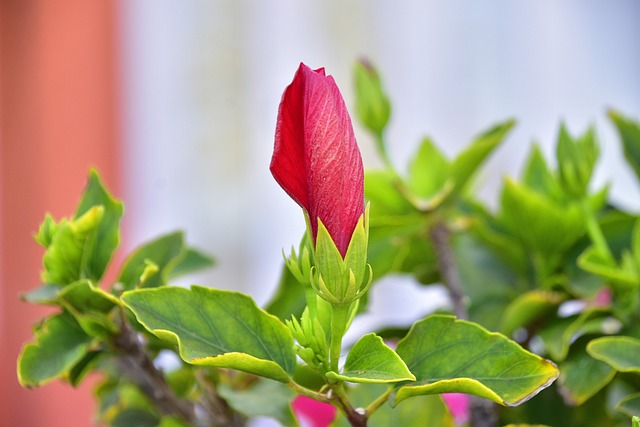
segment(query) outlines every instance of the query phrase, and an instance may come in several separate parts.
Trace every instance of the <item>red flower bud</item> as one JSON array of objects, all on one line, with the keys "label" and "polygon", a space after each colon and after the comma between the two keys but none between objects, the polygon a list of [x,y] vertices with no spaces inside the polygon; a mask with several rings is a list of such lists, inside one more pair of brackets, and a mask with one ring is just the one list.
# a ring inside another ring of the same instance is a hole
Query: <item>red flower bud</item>
[{"label": "red flower bud", "polygon": [[308,214],[314,241],[317,235],[319,219],[324,224],[344,259],[353,232],[360,217],[364,212],[364,175],[361,155],[356,142],[351,121],[343,99],[333,78],[325,75],[324,69],[313,70],[301,63],[292,82],[285,90],[279,108],[275,137],[275,145],[270,169],[277,182]]}]

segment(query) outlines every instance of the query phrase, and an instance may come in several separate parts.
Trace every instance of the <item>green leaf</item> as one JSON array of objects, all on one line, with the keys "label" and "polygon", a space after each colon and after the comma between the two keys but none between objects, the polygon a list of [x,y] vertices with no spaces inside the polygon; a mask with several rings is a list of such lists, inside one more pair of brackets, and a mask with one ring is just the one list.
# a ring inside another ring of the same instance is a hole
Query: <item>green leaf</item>
[{"label": "green leaf", "polygon": [[522,294],[509,304],[503,314],[501,332],[509,336],[517,329],[522,327],[526,328],[533,322],[550,314],[566,299],[566,295],[562,293],[536,289]]},{"label": "green leaf", "polygon": [[587,352],[595,359],[605,362],[618,371],[623,372],[633,372],[640,373],[640,340],[631,337],[623,336],[614,336],[610,337],[602,337],[592,340],[587,346]]},{"label": "green leaf", "polygon": [[564,198],[564,194],[561,187],[551,172],[545,159],[538,145],[534,144],[528,157],[522,178],[522,182],[529,188],[556,201],[558,201]]},{"label": "green leaf", "polygon": [[414,375],[410,372],[402,359],[390,348],[383,342],[382,338],[373,333],[364,336],[357,341],[348,354],[342,374],[331,372],[327,373],[327,378],[359,383],[389,383],[407,380],[415,381]]},{"label": "green leaf", "polygon": [[88,335],[107,338],[118,331],[118,327],[113,320],[108,314],[112,308],[117,305],[121,305],[119,299],[99,288],[94,287],[90,281],[83,280],[72,283],[59,292],[57,302],[66,309],[75,317],[79,324]]},{"label": "green leaf", "polygon": [[33,304],[57,304],[56,300],[58,293],[64,287],[59,285],[53,284],[46,284],[44,285],[24,294],[20,295],[22,300]]},{"label": "green leaf", "polygon": [[168,416],[170,417],[163,417],[157,427],[191,427],[191,425],[184,421],[179,418],[172,416]]},{"label": "green leaf", "polygon": [[45,269],[41,276],[44,283],[55,284],[64,286],[84,278],[93,278],[90,256],[91,252],[88,248],[92,247],[97,236],[98,226],[104,215],[105,210],[101,205],[92,208],[82,216],[71,221],[63,220],[59,223],[43,258]]},{"label": "green leaf", "polygon": [[193,248],[186,248],[184,254],[176,265],[169,271],[168,280],[172,280],[178,277],[198,271],[215,265],[215,259]]},{"label": "green leaf", "polygon": [[88,336],[70,313],[65,312],[45,319],[43,323],[34,329],[35,341],[26,345],[22,350],[18,358],[18,378],[21,385],[25,387],[36,387],[57,378],[66,377],[71,369],[84,357],[92,341],[92,337]]},{"label": "green leaf", "polygon": [[367,61],[362,60],[356,62],[354,69],[356,109],[356,113],[359,119],[374,135],[378,136],[377,140],[378,148],[382,155],[386,157],[386,148],[382,144],[382,135],[390,116],[391,108],[389,100],[382,85],[380,77],[376,69]]},{"label": "green leaf", "polygon": [[597,160],[599,151],[594,131],[591,127],[587,132],[578,139],[574,139],[568,132],[564,124],[562,124],[559,132],[556,155],[559,168],[559,174],[560,180],[566,192],[575,197],[582,197],[586,194],[596,160]]},{"label": "green leaf", "polygon": [[610,382],[613,378],[615,374],[615,370],[605,363],[595,359],[590,356],[583,347],[571,352],[565,361],[560,365],[559,390],[566,404],[571,405],[581,405],[593,396]]},{"label": "green leaf", "polygon": [[[640,391],[626,396],[619,401],[616,405],[616,410],[617,410],[629,416],[632,416],[636,414],[640,413]],[[634,422],[633,426],[636,427],[636,421],[638,421],[638,426],[640,427],[640,419],[634,416]]]},{"label": "green leaf", "polygon": [[182,232],[175,232],[161,237],[142,245],[129,255],[124,264],[118,278],[118,282],[122,284],[124,290],[130,290],[135,288],[140,284],[142,276],[150,261],[158,268],[157,272],[148,276],[142,285],[147,288],[163,286],[167,284],[169,275],[175,267],[179,266],[184,259],[185,255],[183,236]]},{"label": "green leaf", "polygon": [[58,297],[61,298],[73,308],[81,312],[88,312],[107,313],[115,306],[120,304],[119,299],[112,295],[95,286],[89,280],[81,280],[69,285],[59,292]]},{"label": "green leaf", "polygon": [[412,373],[416,376],[417,381],[400,386],[396,395],[395,404],[414,396],[452,392],[459,392],[477,395],[507,406],[514,406],[526,401],[551,384],[558,377],[558,371],[554,364],[522,349],[519,345],[500,334],[488,332],[477,324],[458,320],[450,316],[433,315],[413,325],[407,336],[398,343],[397,352],[403,359]]},{"label": "green leaf", "polygon": [[139,322],[158,337],[178,345],[180,357],[190,364],[232,368],[284,382],[288,382],[295,369],[295,356],[292,337],[287,327],[275,317],[259,309],[251,298],[239,293],[192,286],[190,290],[176,287],[167,287],[130,291],[123,293],[122,300],[135,315]]},{"label": "green leaf", "polygon": [[[387,402],[377,409],[370,417],[367,424],[370,427],[387,427],[391,426],[414,427],[450,427],[456,427],[455,420],[440,396],[436,395],[428,395],[413,398],[394,408]],[[380,384],[360,384],[350,389],[348,397],[354,407],[366,408],[370,403],[387,391],[387,387]],[[340,411],[332,427],[347,427],[351,425]]]},{"label": "green leaf", "polygon": [[632,419],[632,427],[640,427],[640,418],[636,416],[633,416]]},{"label": "green leaf", "polygon": [[485,160],[502,142],[515,124],[515,120],[509,120],[495,126],[478,136],[471,145],[458,155],[451,164],[450,175],[454,182],[454,187],[451,193],[453,195],[460,193],[464,188],[477,169]]},{"label": "green leaf", "polygon": [[409,168],[409,186],[416,195],[424,199],[428,199],[434,196],[439,192],[444,189],[445,184],[449,178],[449,171],[450,167],[448,159],[442,153],[431,139],[425,137],[418,151],[411,161]]},{"label": "green leaf", "polygon": [[639,178],[640,178],[640,126],[637,121],[631,119],[614,110],[609,111],[609,116],[616,127],[623,145],[625,157]]},{"label": "green leaf", "polygon": [[118,200],[114,199],[102,183],[97,171],[91,170],[89,174],[88,181],[78,207],[74,216],[75,221],[97,206],[101,206],[103,210],[102,218],[97,227],[95,239],[90,240],[85,248],[85,255],[88,260],[86,267],[86,277],[97,282],[101,279],[111,258],[119,243],[119,223],[124,211],[123,204]]},{"label": "green leaf", "polygon": [[571,344],[578,338],[588,334],[598,334],[611,333],[610,328],[615,325],[616,320],[609,316],[608,310],[596,308],[591,308],[583,311],[579,315],[563,318],[548,319],[549,326],[546,326],[540,331],[539,336],[543,340],[546,349],[554,361],[563,361],[568,354]]},{"label": "green leaf", "polygon": [[222,398],[236,411],[250,418],[257,417],[269,417],[279,421],[282,425],[289,426],[298,426],[291,407],[291,403],[295,396],[295,393],[285,385],[278,382],[267,380],[260,380],[250,387],[240,390],[236,390],[224,383],[219,384],[217,390]]},{"label": "green leaf", "polygon": [[502,194],[502,221],[511,233],[519,239],[526,248],[550,259],[555,255],[566,250],[578,240],[585,232],[585,227],[581,212],[578,206],[574,204],[562,206],[534,191],[507,178]]}]

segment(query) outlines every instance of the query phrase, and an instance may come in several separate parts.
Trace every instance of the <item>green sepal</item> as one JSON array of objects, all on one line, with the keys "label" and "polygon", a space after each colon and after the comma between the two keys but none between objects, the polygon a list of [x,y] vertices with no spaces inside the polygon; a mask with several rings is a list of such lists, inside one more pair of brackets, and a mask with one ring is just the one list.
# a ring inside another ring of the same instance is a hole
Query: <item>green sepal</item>
[{"label": "green sepal", "polygon": [[318,229],[314,254],[315,266],[311,268],[311,285],[319,296],[332,304],[349,305],[363,296],[368,289],[372,281],[372,274],[371,267],[367,263],[368,229],[368,214],[369,210],[368,205],[364,213],[359,219],[353,232],[351,240],[346,253],[343,259],[336,245],[322,221],[318,218]]},{"label": "green sepal", "polygon": [[312,318],[309,313],[309,309],[305,309],[299,322],[293,315],[291,320],[286,320],[286,324],[295,339],[299,345],[296,349],[297,354],[309,365],[317,369],[322,369],[322,367],[328,365],[328,343],[324,329],[318,318]]},{"label": "green sepal", "polygon": [[84,357],[91,345],[93,338],[85,333],[73,316],[69,312],[64,312],[45,319],[34,331],[35,337],[34,341],[24,346],[18,358],[18,380],[23,387],[37,387],[57,378],[66,378],[71,370]]},{"label": "green sepal", "polygon": [[207,288],[193,285],[190,289],[175,287],[166,287],[128,291],[123,294],[121,299],[143,326],[159,338],[177,345],[182,359],[191,364],[235,369],[283,382],[289,381],[295,369],[295,356],[292,335],[285,325],[275,317],[259,309],[251,298],[240,293]]},{"label": "green sepal", "polygon": [[357,383],[391,383],[403,381],[415,381],[415,376],[410,372],[405,363],[395,352],[383,342],[382,338],[373,333],[370,333],[360,338],[352,348],[347,357],[342,373],[329,372],[325,375],[330,379],[346,381]]},{"label": "green sepal", "polygon": [[558,377],[558,371],[553,363],[527,351],[501,334],[491,333],[475,323],[458,320],[451,316],[432,315],[414,324],[408,334],[398,344],[396,352],[405,361],[410,371],[416,376],[416,381],[402,384],[398,386],[394,404],[415,396],[453,392],[460,392],[480,396],[506,406],[516,406],[526,401],[551,384]]},{"label": "green sepal", "polygon": [[287,258],[283,250],[283,256],[285,260],[285,265],[298,282],[306,286],[310,286],[311,267],[314,263],[313,258],[313,248],[309,240],[309,234],[306,232],[301,241],[299,246],[298,255],[295,251],[293,247],[292,247],[290,256]]}]

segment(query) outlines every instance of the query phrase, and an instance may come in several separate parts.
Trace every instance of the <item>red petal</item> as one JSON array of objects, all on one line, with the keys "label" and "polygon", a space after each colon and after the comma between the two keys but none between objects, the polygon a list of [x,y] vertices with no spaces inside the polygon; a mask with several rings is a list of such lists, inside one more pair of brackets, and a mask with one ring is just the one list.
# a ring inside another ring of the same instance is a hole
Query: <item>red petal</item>
[{"label": "red petal", "polygon": [[313,70],[301,63],[291,84],[285,90],[280,106],[276,128],[275,147],[270,169],[276,180],[291,197],[306,210],[310,218],[314,239],[317,234],[317,219],[322,220],[342,255],[346,253],[351,236],[359,218],[364,213],[364,180],[362,160],[355,138],[350,117],[338,88],[331,76],[325,76],[324,69]]}]

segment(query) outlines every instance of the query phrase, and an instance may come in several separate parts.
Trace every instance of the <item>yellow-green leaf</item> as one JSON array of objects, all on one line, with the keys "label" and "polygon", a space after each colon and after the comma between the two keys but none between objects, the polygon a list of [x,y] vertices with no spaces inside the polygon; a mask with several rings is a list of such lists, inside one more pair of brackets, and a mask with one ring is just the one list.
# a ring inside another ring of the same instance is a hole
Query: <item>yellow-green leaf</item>
[{"label": "yellow-green leaf", "polygon": [[395,404],[413,396],[451,392],[459,392],[477,395],[507,406],[515,406],[526,401],[551,384],[558,377],[558,371],[553,363],[526,351],[516,343],[500,334],[488,332],[478,325],[470,322],[457,320],[453,316],[433,315],[413,325],[407,336],[398,343],[397,352],[406,363],[411,372],[416,376],[416,381],[400,385],[396,395]]}]

